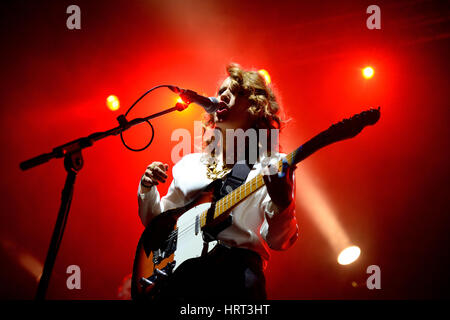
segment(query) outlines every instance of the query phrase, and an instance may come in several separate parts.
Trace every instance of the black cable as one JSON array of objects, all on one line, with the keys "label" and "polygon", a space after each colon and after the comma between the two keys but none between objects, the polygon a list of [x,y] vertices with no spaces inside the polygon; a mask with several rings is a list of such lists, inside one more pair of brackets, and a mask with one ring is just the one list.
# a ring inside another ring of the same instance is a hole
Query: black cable
[{"label": "black cable", "polygon": [[[150,141],[144,147],[137,149],[132,148],[127,145],[124,140],[123,136],[123,132],[120,133],[120,137],[122,142],[125,147],[131,151],[138,152],[142,151],[149,147],[152,142],[153,142],[154,136],[154,128],[151,123],[147,120],[146,121],[150,126],[152,130],[152,135]],[[124,116],[126,117],[128,114],[138,102],[148,94],[153,91],[159,88],[164,87],[173,87],[169,85],[159,85],[152,88],[139,97],[129,108],[126,112]]]}]

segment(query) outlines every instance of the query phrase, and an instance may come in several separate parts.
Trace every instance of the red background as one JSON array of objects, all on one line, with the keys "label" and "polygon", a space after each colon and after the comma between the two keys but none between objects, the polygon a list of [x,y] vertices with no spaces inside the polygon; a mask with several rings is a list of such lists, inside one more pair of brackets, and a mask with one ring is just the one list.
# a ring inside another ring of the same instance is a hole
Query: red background
[{"label": "red background", "polygon": [[[448,297],[449,190],[448,93],[449,5],[445,2],[417,1],[380,1],[382,30],[368,30],[366,9],[373,1],[174,1],[165,1],[58,1],[19,1],[3,3],[0,30],[2,39],[1,62],[2,83],[0,87],[1,199],[0,236],[2,242],[0,298],[33,298],[37,283],[18,263],[18,257],[25,252],[44,262],[59,203],[65,172],[61,160],[55,160],[25,172],[20,171],[19,163],[70,140],[116,126],[115,118],[148,89],[159,84],[173,84],[213,96],[229,62],[236,62],[245,67],[268,70],[287,114],[292,120],[282,134],[282,146],[288,152],[337,121],[371,107],[381,106],[381,119],[377,125],[366,129],[356,138],[330,146],[305,160],[297,169],[297,184],[302,184],[302,173],[308,173],[320,188],[351,240],[362,248],[361,258],[349,267],[336,264],[336,256],[316,226],[297,203],[300,238],[287,252],[273,252],[266,274],[269,299],[334,299],[349,298],[390,299]],[[170,151],[176,143],[169,140],[175,128],[193,129],[193,121],[201,118],[202,109],[193,105],[182,113],[173,113],[153,121],[156,133],[152,146],[139,154],[123,148],[118,136],[103,140],[83,152],[85,164],[76,181],[74,200],[48,293],[51,299],[115,299],[122,279],[130,273],[136,244],[143,228],[137,215],[136,187],[146,166],[155,159],[171,164]],[[129,117],[144,116],[173,106],[175,95],[162,88],[139,103]],[[68,290],[65,286],[67,265],[81,266],[82,290]],[[365,287],[366,267],[373,264],[381,267],[381,290],[369,290]],[[81,30],[68,30],[66,9],[72,3],[81,7]],[[142,146],[148,139],[149,128],[143,126],[126,132],[125,137],[133,146]],[[106,109],[105,100],[110,93],[119,96],[122,108],[115,112]],[[370,80],[362,79],[361,68],[372,64],[376,75]],[[162,186],[159,191],[164,194],[168,186]]]}]

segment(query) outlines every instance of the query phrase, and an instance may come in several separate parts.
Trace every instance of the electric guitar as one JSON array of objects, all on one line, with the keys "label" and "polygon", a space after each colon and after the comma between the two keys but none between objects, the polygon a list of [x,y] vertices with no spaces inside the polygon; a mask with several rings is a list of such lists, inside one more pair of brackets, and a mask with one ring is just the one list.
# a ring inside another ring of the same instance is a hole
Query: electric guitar
[{"label": "electric guitar", "polygon": [[[230,210],[235,206],[264,185],[263,175],[260,174],[231,192],[216,202],[213,202],[212,191],[208,188],[199,192],[198,196],[186,206],[166,211],[152,219],[140,238],[136,251],[132,276],[132,296],[134,300],[147,299],[152,299],[157,295],[158,290],[165,280],[173,274],[182,263],[189,259],[197,258],[208,253],[217,245],[217,241],[210,237],[210,231],[224,223],[230,217]],[[335,142],[354,137],[366,126],[375,124],[380,116],[380,108],[365,111],[343,120],[317,135],[286,156],[289,165],[297,164],[318,150]],[[280,160],[278,171],[283,167]]]}]

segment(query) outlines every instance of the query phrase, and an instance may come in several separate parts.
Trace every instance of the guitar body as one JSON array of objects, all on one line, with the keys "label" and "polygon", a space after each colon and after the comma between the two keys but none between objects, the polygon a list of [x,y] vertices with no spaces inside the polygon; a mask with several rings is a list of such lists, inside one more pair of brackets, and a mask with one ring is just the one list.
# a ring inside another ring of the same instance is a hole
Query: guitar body
[{"label": "guitar body", "polygon": [[134,300],[140,300],[144,299],[149,300],[153,299],[167,278],[171,276],[178,268],[181,264],[187,260],[197,258],[210,252],[216,245],[218,241],[210,241],[206,242],[204,239],[204,232],[200,225],[199,217],[211,207],[212,203],[212,194],[209,189],[201,192],[196,199],[185,207],[180,208],[167,211],[155,217],[142,234],[137,247],[133,266],[132,281],[132,296]]}]

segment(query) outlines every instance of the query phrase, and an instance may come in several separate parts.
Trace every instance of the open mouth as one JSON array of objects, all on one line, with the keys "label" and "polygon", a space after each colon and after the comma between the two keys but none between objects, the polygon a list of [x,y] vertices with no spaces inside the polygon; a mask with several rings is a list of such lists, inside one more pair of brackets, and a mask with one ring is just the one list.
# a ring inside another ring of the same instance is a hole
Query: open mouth
[{"label": "open mouth", "polygon": [[222,101],[219,105],[219,107],[216,112],[217,118],[221,121],[225,119],[226,119],[228,112],[229,114],[230,108],[223,102]]}]

